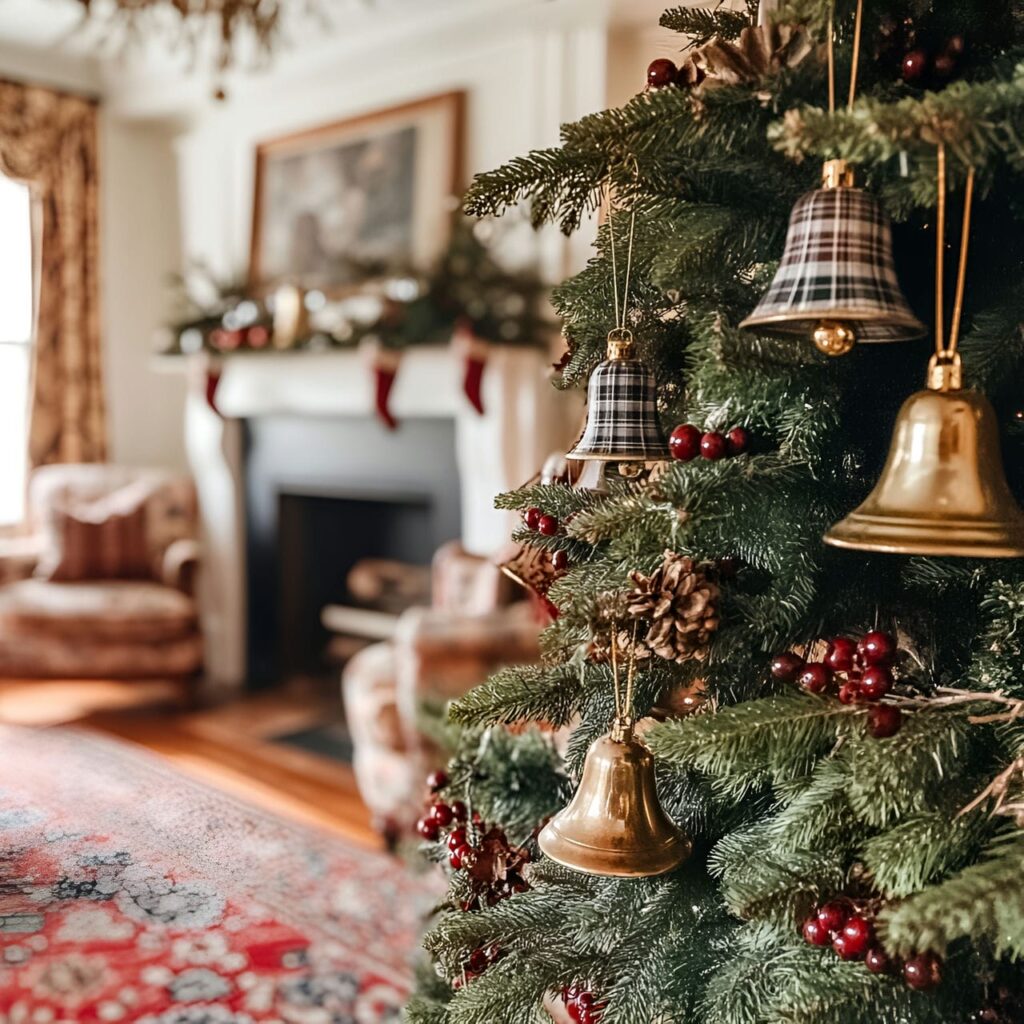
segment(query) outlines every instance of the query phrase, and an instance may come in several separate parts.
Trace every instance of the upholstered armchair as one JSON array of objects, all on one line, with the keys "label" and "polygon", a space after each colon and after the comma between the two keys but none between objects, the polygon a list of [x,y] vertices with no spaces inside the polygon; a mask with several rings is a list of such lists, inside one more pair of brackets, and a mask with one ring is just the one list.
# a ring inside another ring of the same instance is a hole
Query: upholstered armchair
[{"label": "upholstered armchair", "polygon": [[202,644],[192,586],[198,561],[196,496],[190,481],[165,472],[98,464],[49,465],[36,470],[30,480],[28,500],[29,535],[0,542],[0,678],[172,678],[185,682],[194,679],[202,663]]},{"label": "upholstered armchair", "polygon": [[423,707],[439,707],[482,682],[500,665],[532,663],[539,657],[538,636],[541,628],[535,611],[526,601],[512,602],[517,590],[489,560],[468,554],[456,542],[440,548],[433,562],[431,608],[412,608],[400,617],[393,640],[368,646],[350,659],[342,674],[342,693],[353,744],[353,766],[361,794],[373,814],[377,826],[387,836],[395,836],[419,815],[425,775],[438,764],[440,756],[420,728]]}]

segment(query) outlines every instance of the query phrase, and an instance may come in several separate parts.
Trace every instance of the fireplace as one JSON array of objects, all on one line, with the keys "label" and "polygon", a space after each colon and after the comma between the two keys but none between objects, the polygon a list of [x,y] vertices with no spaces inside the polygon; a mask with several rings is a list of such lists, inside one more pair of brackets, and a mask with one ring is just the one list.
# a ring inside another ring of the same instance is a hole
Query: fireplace
[{"label": "fireplace", "polygon": [[346,583],[350,570],[363,559],[385,559],[426,567],[438,546],[460,535],[459,484],[453,419],[441,418],[409,420],[391,434],[370,417],[270,416],[246,420],[244,465],[248,580],[247,678],[254,687],[321,670],[328,635],[319,618],[324,606],[359,604]]},{"label": "fireplace", "polygon": [[[316,556],[334,544],[334,537],[374,529],[394,515],[411,525],[388,526],[393,536],[416,535],[418,561],[446,540],[458,537],[469,551],[493,555],[507,542],[516,517],[495,509],[493,496],[527,481],[551,451],[566,450],[577,430],[581,410],[556,392],[548,380],[549,354],[542,349],[499,345],[490,356],[484,376],[482,416],[470,405],[461,389],[463,367],[460,356],[445,347],[420,346],[404,354],[390,403],[400,427],[391,434],[374,417],[372,380],[364,355],[356,350],[228,356],[221,363],[215,410],[207,403],[206,374],[210,369],[200,356],[189,359],[190,388],[185,425],[189,460],[199,491],[204,537],[203,570],[198,581],[206,653],[207,693],[227,695],[251,680],[270,681],[283,669],[282,614],[309,617],[290,589],[296,577],[319,569]],[[282,521],[288,537],[294,533],[290,519],[302,520],[300,550],[280,552]],[[323,587],[337,586],[347,555],[337,552]],[[305,635],[292,648],[305,644],[315,642]]]}]

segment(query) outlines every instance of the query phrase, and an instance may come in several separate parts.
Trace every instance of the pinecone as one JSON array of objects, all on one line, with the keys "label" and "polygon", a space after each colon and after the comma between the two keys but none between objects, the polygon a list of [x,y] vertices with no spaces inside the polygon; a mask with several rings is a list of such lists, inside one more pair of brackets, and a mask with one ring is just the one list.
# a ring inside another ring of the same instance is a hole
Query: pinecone
[{"label": "pinecone", "polygon": [[668,661],[682,662],[692,659],[705,660],[712,637],[719,625],[718,606],[720,590],[716,581],[716,570],[713,562],[696,563],[689,557],[666,550],[662,565],[649,577],[635,571],[629,575],[635,586],[628,596],[628,612],[631,617],[647,621],[650,626],[643,640],[654,653]]}]

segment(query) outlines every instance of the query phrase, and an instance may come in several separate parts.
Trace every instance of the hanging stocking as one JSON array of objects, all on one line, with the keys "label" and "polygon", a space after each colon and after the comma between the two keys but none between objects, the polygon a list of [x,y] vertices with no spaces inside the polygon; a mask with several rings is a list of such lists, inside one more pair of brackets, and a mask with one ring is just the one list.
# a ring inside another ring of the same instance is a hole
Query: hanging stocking
[{"label": "hanging stocking", "polygon": [[489,354],[489,345],[475,334],[471,322],[462,317],[456,325],[452,340],[455,347],[462,357],[464,365],[463,382],[463,389],[469,402],[478,414],[483,415],[485,411],[482,400],[482,380],[485,364]]},{"label": "hanging stocking", "polygon": [[399,423],[392,414],[389,406],[391,393],[401,357],[399,352],[378,347],[373,351],[371,364],[373,372],[375,395],[374,399],[375,411],[382,424],[390,430],[395,430]]},{"label": "hanging stocking", "polygon": [[222,372],[219,366],[212,364],[205,370],[205,398],[209,408],[219,416],[221,415],[216,403],[216,393],[222,376]]}]

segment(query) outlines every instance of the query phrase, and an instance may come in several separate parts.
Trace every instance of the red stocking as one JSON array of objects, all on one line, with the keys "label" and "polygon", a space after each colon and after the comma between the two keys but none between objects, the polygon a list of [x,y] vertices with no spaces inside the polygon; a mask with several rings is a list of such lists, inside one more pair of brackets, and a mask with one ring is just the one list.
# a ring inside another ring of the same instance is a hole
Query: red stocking
[{"label": "red stocking", "polygon": [[453,343],[461,353],[464,361],[463,390],[471,405],[478,414],[483,415],[485,411],[482,399],[482,377],[488,355],[488,344],[476,336],[469,320],[462,319],[457,323],[453,337]]},{"label": "red stocking", "polygon": [[206,370],[205,377],[205,398],[208,405],[217,415],[221,415],[216,403],[216,393],[221,379],[222,373],[220,369],[211,367]]},{"label": "red stocking", "polygon": [[381,362],[374,363],[374,379],[377,389],[374,401],[378,419],[391,431],[398,426],[398,422],[391,414],[391,410],[387,407],[391,397],[391,388],[398,373],[398,365],[396,361],[389,365],[381,364]]}]

